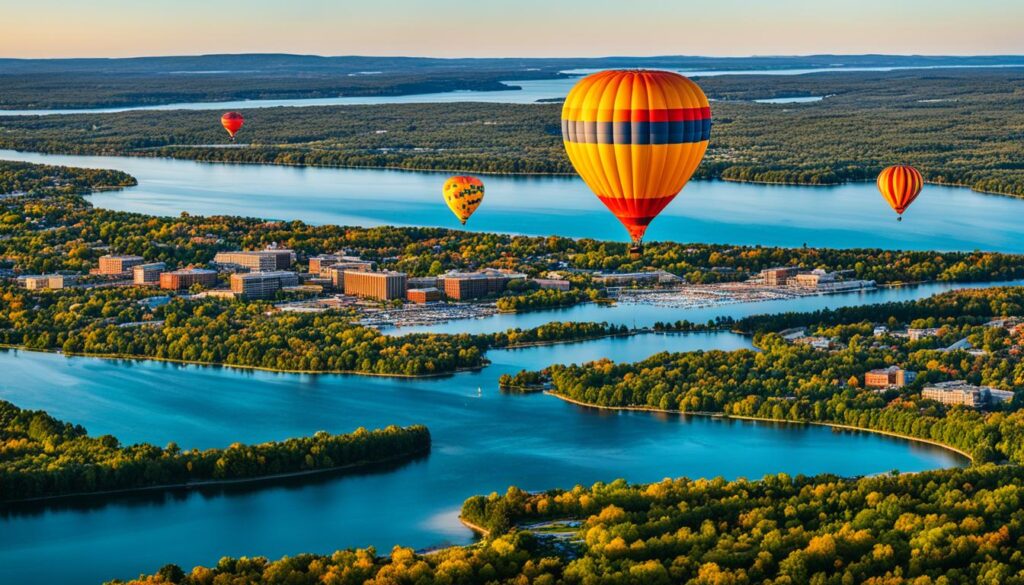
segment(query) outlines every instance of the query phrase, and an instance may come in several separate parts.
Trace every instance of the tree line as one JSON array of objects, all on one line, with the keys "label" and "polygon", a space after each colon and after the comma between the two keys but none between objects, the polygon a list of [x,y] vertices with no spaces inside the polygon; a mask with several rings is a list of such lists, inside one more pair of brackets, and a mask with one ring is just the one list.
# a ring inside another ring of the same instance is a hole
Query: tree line
[{"label": "tree line", "polygon": [[172,442],[163,448],[149,444],[123,445],[112,435],[90,436],[82,426],[57,420],[45,412],[21,409],[6,401],[0,401],[0,501],[7,501],[105,491],[194,484],[211,481],[252,479],[283,474],[321,470],[415,457],[430,451],[430,434],[426,427],[419,425],[404,428],[396,426],[370,431],[360,428],[349,434],[332,434],[321,431],[311,436],[251,445],[235,443],[224,449],[184,450]]}]

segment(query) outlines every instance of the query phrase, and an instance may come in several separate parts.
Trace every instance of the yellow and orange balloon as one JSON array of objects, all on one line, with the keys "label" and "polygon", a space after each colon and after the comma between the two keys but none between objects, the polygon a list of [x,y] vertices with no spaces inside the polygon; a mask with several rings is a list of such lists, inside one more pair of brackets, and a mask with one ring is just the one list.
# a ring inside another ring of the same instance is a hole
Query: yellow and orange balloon
[{"label": "yellow and orange balloon", "polygon": [[484,184],[480,179],[470,176],[453,176],[446,181],[443,187],[443,195],[446,203],[455,216],[460,220],[461,224],[465,225],[467,221],[480,205],[484,195]]},{"label": "yellow and orange balloon", "polygon": [[222,115],[221,119],[221,123],[224,128],[229,134],[232,141],[234,141],[236,134],[242,127],[244,123],[244,118],[239,112],[227,112]]},{"label": "yellow and orange balloon", "polygon": [[562,113],[562,132],[564,145],[572,165],[587,185],[629,231],[635,253],[642,252],[642,239],[650,223],[682,190],[701,162],[709,143],[711,128],[711,112],[708,99],[698,85],[682,75],[665,71],[629,70],[607,70],[587,76],[579,81],[566,97]]},{"label": "yellow and orange balloon", "polygon": [[884,169],[877,178],[877,187],[885,199],[898,215],[898,221],[902,221],[902,215],[905,211],[921,192],[923,185],[923,179],[921,173],[913,167],[908,165],[895,165]]}]

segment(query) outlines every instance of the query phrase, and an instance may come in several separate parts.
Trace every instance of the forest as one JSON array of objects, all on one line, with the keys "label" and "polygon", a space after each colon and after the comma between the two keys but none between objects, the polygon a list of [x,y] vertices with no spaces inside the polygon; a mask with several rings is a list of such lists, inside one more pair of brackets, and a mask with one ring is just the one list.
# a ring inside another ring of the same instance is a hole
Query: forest
[{"label": "forest", "polygon": [[82,426],[58,420],[44,412],[21,409],[6,401],[0,401],[0,502],[75,494],[169,486],[197,485],[206,482],[255,479],[277,475],[330,469],[412,458],[430,452],[430,434],[425,426],[391,427],[370,431],[360,428],[349,434],[332,434],[321,431],[312,436],[251,445],[235,443],[224,449],[184,450],[172,442],[163,448],[149,444],[123,445],[112,435],[90,436]]},{"label": "forest", "polygon": [[[820,185],[872,180],[884,166],[899,162],[915,165],[931,183],[967,186],[979,191],[1024,196],[1024,170],[1020,137],[1024,114],[1018,106],[1024,87],[1024,68],[874,72],[832,72],[793,76],[751,75],[697,78],[709,97],[715,99],[711,148],[694,178]],[[0,147],[44,152],[160,156],[212,161],[447,170],[487,173],[572,173],[560,140],[560,104],[504,104],[456,103],[254,109],[245,112],[248,122],[239,139],[245,148],[211,147],[227,141],[214,111],[152,111],[66,116],[0,118]],[[804,104],[758,104],[751,100],[782,96],[827,96],[822,101]]]},{"label": "forest", "polygon": [[[513,487],[504,494],[470,497],[462,507],[462,518],[491,529],[491,536],[478,546],[449,548],[422,554],[397,546],[386,556],[373,549],[341,550],[329,555],[302,554],[271,561],[263,557],[221,559],[217,565],[186,570],[169,564],[154,574],[112,584],[218,585],[227,583],[308,585],[389,584],[630,585],[744,585],[757,583],[777,585],[1019,585],[1024,582],[1024,557],[1020,555],[1024,474],[1019,467],[987,466],[850,479],[828,475],[814,476],[769,475],[759,480],[678,479],[634,486],[622,480],[532,494]],[[566,537],[544,535],[543,530],[517,529],[514,525],[548,521],[579,520]]]},{"label": "forest", "polygon": [[316,98],[347,96],[399,95],[462,90],[483,91],[516,87],[500,81],[557,77],[560,71],[582,68],[637,67],[700,69],[763,70],[795,68],[876,67],[959,65],[970,66],[1024,64],[1024,60],[1011,56],[976,57],[868,55],[780,57],[697,57],[689,56],[585,58],[472,58],[453,59],[358,56],[331,57],[282,54],[240,54],[96,59],[0,59],[0,75],[5,91],[0,96],[0,109],[127,107],[201,101]]},{"label": "forest", "polygon": [[99,190],[133,186],[138,183],[133,177],[120,171],[99,169],[88,169],[35,164],[0,160],[0,197],[14,195],[33,197],[45,195],[72,194],[84,195]]}]

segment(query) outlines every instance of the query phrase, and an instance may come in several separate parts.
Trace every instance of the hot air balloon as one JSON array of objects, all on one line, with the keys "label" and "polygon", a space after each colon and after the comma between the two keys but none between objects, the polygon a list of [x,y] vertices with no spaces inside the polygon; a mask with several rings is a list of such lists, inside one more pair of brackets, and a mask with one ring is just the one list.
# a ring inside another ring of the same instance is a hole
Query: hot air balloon
[{"label": "hot air balloon", "polygon": [[233,142],[236,134],[242,127],[244,123],[244,118],[240,113],[234,112],[227,112],[221,116],[221,124],[229,134]]},{"label": "hot air balloon", "polygon": [[482,181],[475,177],[469,176],[453,176],[446,181],[443,188],[443,194],[445,201],[450,209],[463,225],[481,204],[484,194],[484,186]]},{"label": "hot air balloon", "polygon": [[923,186],[923,178],[919,171],[910,165],[895,165],[887,168],[880,173],[877,179],[877,186],[882,195],[898,215],[897,221],[902,221],[902,215],[919,194]]},{"label": "hot air balloon", "polygon": [[582,78],[567,95],[562,112],[562,130],[564,146],[576,171],[595,194],[628,229],[633,245],[631,252],[635,255],[642,253],[642,239],[649,224],[683,188],[701,162],[709,142],[711,127],[711,113],[708,100],[699,86],[684,76],[672,72],[637,70],[608,70]]}]

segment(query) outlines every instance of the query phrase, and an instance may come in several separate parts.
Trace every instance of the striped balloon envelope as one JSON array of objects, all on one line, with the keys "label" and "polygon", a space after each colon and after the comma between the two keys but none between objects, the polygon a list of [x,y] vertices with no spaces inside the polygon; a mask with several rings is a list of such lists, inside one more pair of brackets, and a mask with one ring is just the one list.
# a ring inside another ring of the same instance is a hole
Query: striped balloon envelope
[{"label": "striped balloon envelope", "polygon": [[898,215],[898,221],[902,221],[902,215],[919,194],[923,186],[923,178],[919,171],[910,165],[895,165],[884,169],[877,178],[877,187],[885,199]]},{"label": "striped balloon envelope", "polygon": [[698,167],[708,146],[711,128],[711,113],[708,100],[698,85],[682,75],[665,71],[629,70],[609,70],[590,75],[580,80],[566,97],[562,113],[562,130],[564,146],[576,171],[595,194],[627,228],[632,239],[634,253],[641,252],[642,239],[649,224],[679,193]]}]

